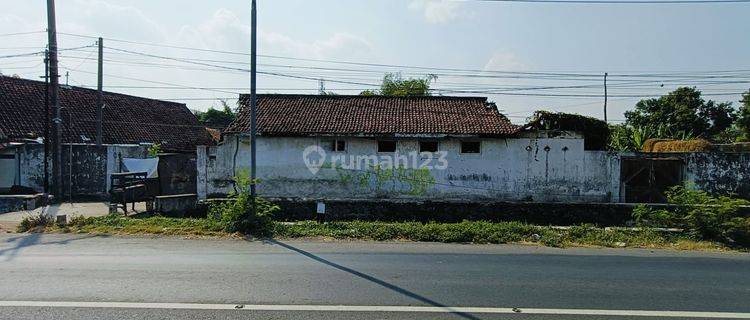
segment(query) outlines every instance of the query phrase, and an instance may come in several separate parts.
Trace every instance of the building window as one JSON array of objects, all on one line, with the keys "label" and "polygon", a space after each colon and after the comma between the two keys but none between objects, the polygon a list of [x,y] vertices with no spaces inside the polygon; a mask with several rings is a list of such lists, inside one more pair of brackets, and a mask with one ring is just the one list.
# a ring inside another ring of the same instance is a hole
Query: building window
[{"label": "building window", "polygon": [[395,152],[396,150],[396,141],[388,140],[380,140],[379,142],[378,140],[378,145],[377,152]]},{"label": "building window", "polygon": [[321,144],[325,151],[340,152],[345,152],[347,147],[346,141],[344,140],[332,139],[334,140],[323,140]]},{"label": "building window", "polygon": [[462,141],[461,144],[461,153],[464,154],[477,154],[481,152],[481,142],[477,141]]},{"label": "building window", "polygon": [[420,153],[423,152],[438,152],[438,142],[436,141],[420,141],[419,143]]},{"label": "building window", "polygon": [[346,141],[344,140],[337,140],[339,139],[331,141],[331,151],[338,152],[345,152],[346,150]]}]

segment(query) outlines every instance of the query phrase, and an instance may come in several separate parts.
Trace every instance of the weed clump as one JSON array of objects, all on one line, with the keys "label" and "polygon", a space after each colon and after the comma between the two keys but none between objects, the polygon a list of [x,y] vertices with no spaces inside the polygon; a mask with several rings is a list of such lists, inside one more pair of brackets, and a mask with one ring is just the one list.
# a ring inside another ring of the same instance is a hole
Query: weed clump
[{"label": "weed clump", "polygon": [[24,217],[17,228],[17,232],[26,232],[43,230],[48,227],[53,225],[54,222],[52,218],[44,213]]},{"label": "weed clump", "polygon": [[643,226],[660,227],[672,227],[685,229],[690,235],[698,239],[723,242],[728,244],[746,247],[750,246],[750,217],[743,216],[740,211],[741,207],[750,205],[750,201],[727,196],[713,196],[702,190],[696,190],[688,186],[675,186],[666,193],[669,204],[676,205],[671,208],[665,209],[655,209],[642,205],[636,207],[633,214],[639,224]]},{"label": "weed clump", "polygon": [[250,193],[250,186],[258,182],[251,180],[248,170],[241,170],[235,178],[235,182],[239,192],[233,193],[230,201],[214,204],[209,209],[208,216],[208,220],[216,222],[223,226],[224,230],[231,233],[238,232],[252,235],[258,237],[270,237],[273,233],[273,214],[279,210],[280,208],[264,199],[257,197],[253,197]]}]

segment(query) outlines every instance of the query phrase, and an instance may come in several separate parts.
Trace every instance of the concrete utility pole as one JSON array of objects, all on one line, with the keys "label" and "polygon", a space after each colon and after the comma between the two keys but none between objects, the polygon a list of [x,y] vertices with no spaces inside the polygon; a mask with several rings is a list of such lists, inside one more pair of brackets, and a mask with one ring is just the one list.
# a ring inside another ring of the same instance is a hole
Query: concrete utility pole
[{"label": "concrete utility pole", "polygon": [[608,121],[607,116],[607,101],[608,103],[607,81],[608,73],[605,73],[604,76],[604,121],[606,122]]},{"label": "concrete utility pole", "polygon": [[99,36],[98,43],[98,82],[97,86],[98,92],[96,109],[96,143],[99,148],[102,144],[103,126],[103,110],[104,106],[103,97],[103,38]]},{"label": "concrete utility pole", "polygon": [[44,110],[45,114],[44,121],[44,162],[43,166],[44,170],[44,177],[43,188],[45,193],[49,193],[49,164],[50,134],[50,111],[49,107],[50,103],[49,98],[49,93],[50,89],[49,82],[49,51],[45,50],[44,64],[45,66],[45,73],[44,77],[45,81],[45,105]]},{"label": "concrete utility pole", "polygon": [[53,193],[58,199],[62,199],[63,192],[62,179],[62,171],[61,124],[62,120],[58,94],[59,88],[58,55],[56,32],[55,4],[54,0],[47,0],[48,36],[49,63],[50,89],[50,104],[52,105],[55,115],[52,121],[54,129],[53,132],[53,139],[54,143],[53,150],[54,157],[53,166]]},{"label": "concrete utility pole", "polygon": [[250,187],[251,196],[254,197],[257,195],[256,191],[256,187],[254,182],[257,177],[256,166],[256,148],[257,122],[257,103],[256,82],[257,48],[257,15],[256,0],[252,0],[251,15],[252,20],[251,23],[251,85],[250,118],[251,150],[251,178],[253,182]]}]

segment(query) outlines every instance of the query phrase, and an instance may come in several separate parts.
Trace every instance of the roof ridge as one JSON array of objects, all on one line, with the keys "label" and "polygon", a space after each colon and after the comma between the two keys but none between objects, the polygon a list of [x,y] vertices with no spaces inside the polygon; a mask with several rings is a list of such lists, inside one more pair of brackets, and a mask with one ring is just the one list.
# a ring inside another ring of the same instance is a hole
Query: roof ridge
[{"label": "roof ridge", "polygon": [[[188,106],[184,103],[174,101],[157,99],[127,94],[109,91],[103,90],[104,95],[120,96],[140,99],[147,100],[156,101],[164,103],[176,104],[182,106]],[[7,79],[26,82],[29,82],[35,85],[45,85],[45,82],[42,81],[24,78],[18,78],[6,75],[0,75],[0,79],[4,80]],[[60,84],[60,88],[69,90],[71,89],[87,91],[96,93],[99,90],[79,86],[71,85]]]},{"label": "roof ridge", "polygon": [[[258,96],[268,96],[291,97],[305,97],[328,98],[357,98],[370,99],[374,98],[397,99],[435,99],[456,100],[460,100],[464,99],[469,100],[487,100],[487,97],[475,96],[437,96],[429,95],[431,96],[411,95],[406,96],[384,95],[365,95],[343,94],[324,95],[318,94],[285,93],[259,93]],[[249,98],[250,94],[244,93],[240,93],[240,99]]]}]

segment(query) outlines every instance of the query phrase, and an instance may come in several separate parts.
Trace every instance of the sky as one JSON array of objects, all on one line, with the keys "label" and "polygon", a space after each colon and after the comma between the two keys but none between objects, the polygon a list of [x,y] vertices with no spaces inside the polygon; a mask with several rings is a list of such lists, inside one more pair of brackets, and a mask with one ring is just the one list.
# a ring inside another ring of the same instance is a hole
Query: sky
[{"label": "sky", "polygon": [[[258,0],[259,93],[318,93],[321,78],[326,90],[339,94],[355,94],[364,89],[375,89],[385,72],[401,72],[404,77],[437,76],[432,85],[436,94],[486,96],[516,123],[521,123],[536,109],[581,113],[599,118],[603,116],[603,73],[609,73],[608,119],[618,123],[639,99],[664,94],[681,85],[697,86],[712,100],[738,102],[740,92],[750,89],[750,3],[701,4],[556,4],[429,0]],[[62,84],[96,86],[96,48],[71,49],[94,44],[95,39],[84,36],[105,37],[105,90],[187,103],[190,108],[201,110],[218,105],[217,98],[235,98],[249,89],[250,1],[102,0],[57,0],[58,39],[60,52]],[[45,49],[46,37],[46,1],[0,0],[0,56],[30,53]],[[38,79],[44,72],[39,55],[0,59],[0,73]],[[235,52],[231,54],[173,48],[182,47]],[[40,31],[21,35],[4,34]]]}]

